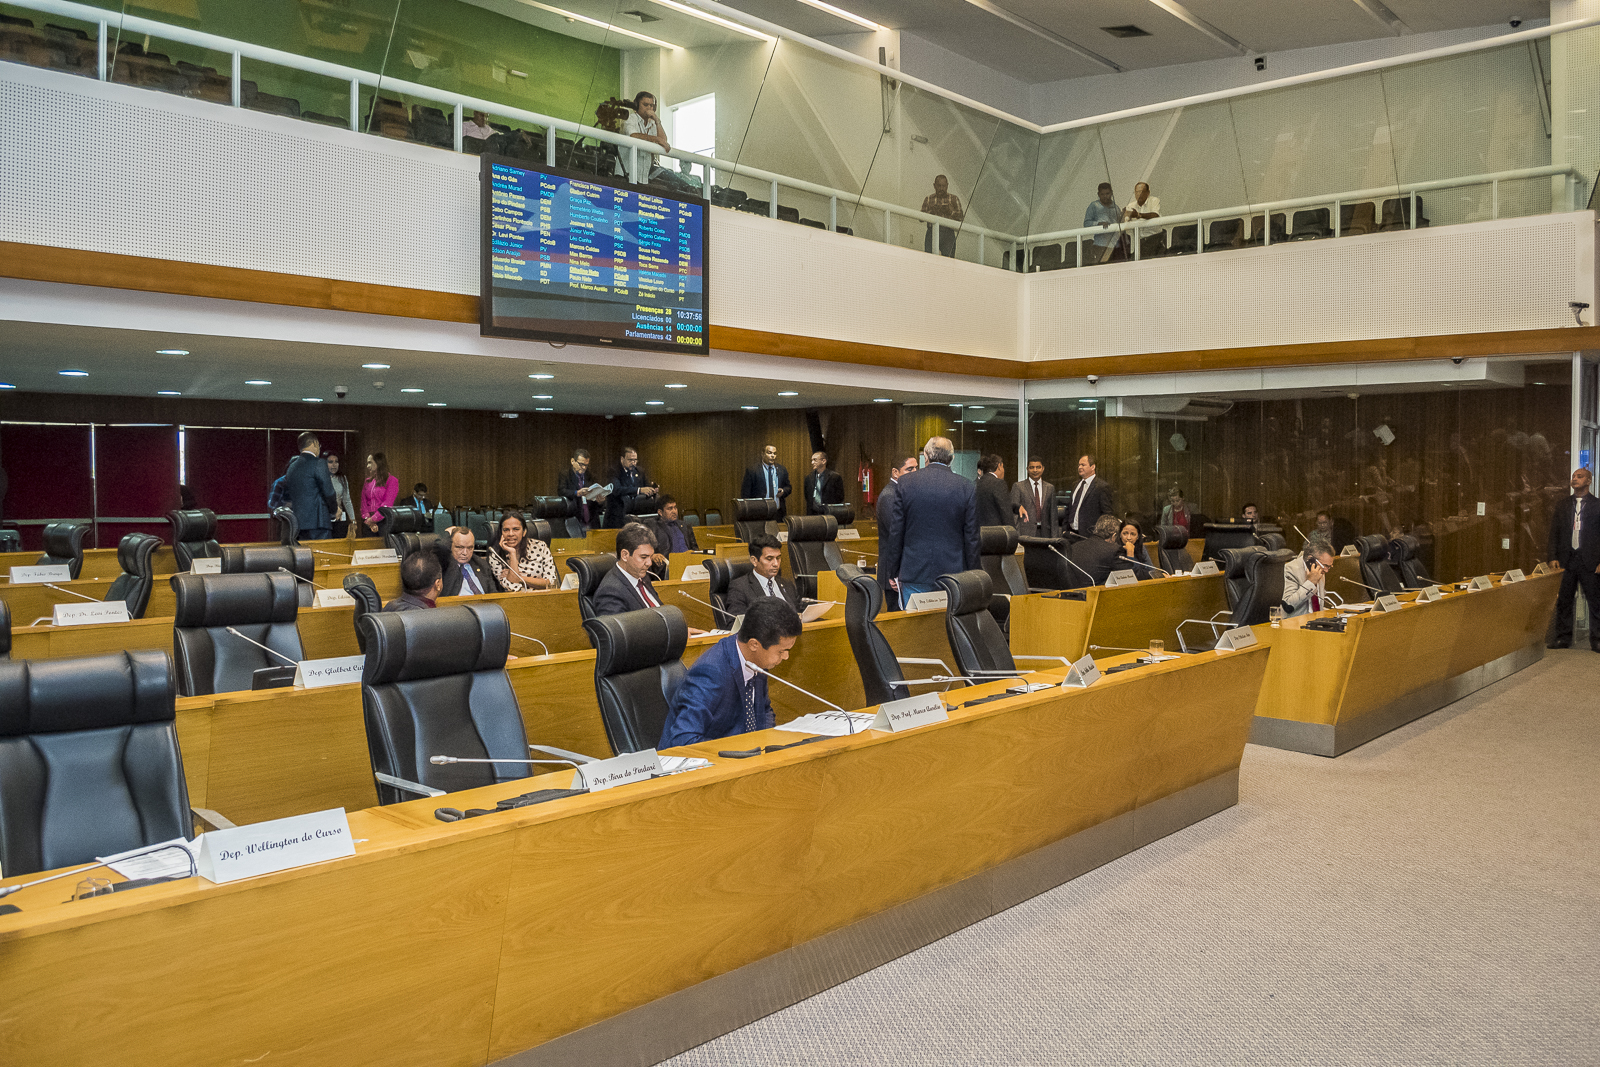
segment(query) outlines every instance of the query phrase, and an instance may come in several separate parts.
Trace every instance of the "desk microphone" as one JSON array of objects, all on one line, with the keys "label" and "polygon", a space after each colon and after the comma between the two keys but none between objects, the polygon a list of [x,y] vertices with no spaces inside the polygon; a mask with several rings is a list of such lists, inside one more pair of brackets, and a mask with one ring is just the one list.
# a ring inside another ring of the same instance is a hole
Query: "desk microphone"
[{"label": "desk microphone", "polygon": [[713,539],[725,540],[738,542],[740,539],[736,536],[712,534],[706,532],[701,532],[703,536]]},{"label": "desk microphone", "polygon": [[338,557],[338,558],[353,559],[353,555],[338,553],[314,548],[309,550],[314,553]]},{"label": "desk microphone", "polygon": [[[165,843],[118,855],[109,860],[101,860],[95,863],[42,878],[29,882],[0,888],[0,899],[22,890],[40,884],[108,866],[110,862],[133,858],[137,856],[183,847],[172,843]],[[190,878],[197,875],[193,853],[185,848],[190,860]]]},{"label": "desk microphone", "polygon": [[1388,591],[1383,589],[1375,588],[1353,580],[1347,577],[1341,576],[1340,580],[1380,595],[1388,595]]},{"label": "desk microphone", "polygon": [[508,758],[499,759],[487,758],[465,758],[441,755],[434,755],[429,757],[429,763],[436,765],[444,765],[462,763],[475,764],[492,763],[546,764],[571,766],[577,770],[581,765],[573,761],[560,759],[530,759]]},{"label": "desk microphone", "polygon": [[68,589],[63,588],[46,582],[44,587],[91,602],[100,603],[101,601],[96,598]]},{"label": "desk microphone", "polygon": [[298,667],[298,662],[261,643],[247,637],[231,626],[225,627],[226,631],[282,660],[287,664]]},{"label": "desk microphone", "polygon": [[714,629],[722,629],[720,618],[725,616],[731,622],[734,616],[725,609],[720,609],[706,601],[692,595],[679,588],[678,595],[699,603],[711,609],[713,613],[712,620]]},{"label": "desk microphone", "polygon": [[538,639],[510,631],[510,636],[534,643],[539,644],[544,650],[544,656],[548,657],[550,653],[547,645]]},{"label": "desk microphone", "polygon": [[1291,527],[1301,536],[1304,541],[1309,541],[1309,537],[1295,524],[1291,524]]},{"label": "desk microphone", "polygon": [[1170,572],[1140,560],[1131,556],[1122,556],[1120,562],[1128,562],[1153,570],[1165,576],[1171,576]]},{"label": "desk microphone", "polygon": [[849,712],[835,704],[788,681],[773,674],[745,659],[745,664],[760,674],[784,684],[845,715],[849,734],[853,734],[855,723]]},{"label": "desk microphone", "polygon": [[1088,649],[1093,650],[1120,651],[1135,652],[1149,652],[1148,648],[1131,648],[1116,646],[1103,646],[1095,644],[1090,644]]},{"label": "desk microphone", "polygon": [[1093,576],[1064,553],[1063,553],[1053,544],[1046,546],[1090,580],[1091,587],[1098,585]]},{"label": "desk microphone", "polygon": [[319,589],[325,589],[329,588],[304,578],[285,567],[279,567],[278,571],[289,575],[296,580],[312,586]]}]

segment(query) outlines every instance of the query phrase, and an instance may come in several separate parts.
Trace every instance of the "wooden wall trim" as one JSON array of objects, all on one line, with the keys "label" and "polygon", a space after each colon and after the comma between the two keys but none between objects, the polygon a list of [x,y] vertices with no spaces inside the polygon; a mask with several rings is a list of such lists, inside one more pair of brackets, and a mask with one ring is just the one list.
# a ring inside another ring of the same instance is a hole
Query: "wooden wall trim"
[{"label": "wooden wall trim", "polygon": [[[1357,363],[1395,362],[1600,349],[1600,326],[1167,352],[1033,362],[858,343],[818,337],[712,326],[710,335],[714,349],[934,373],[1041,381],[1097,374],[1102,376]],[[473,296],[0,241],[0,277],[467,323],[479,321],[479,299]]]}]

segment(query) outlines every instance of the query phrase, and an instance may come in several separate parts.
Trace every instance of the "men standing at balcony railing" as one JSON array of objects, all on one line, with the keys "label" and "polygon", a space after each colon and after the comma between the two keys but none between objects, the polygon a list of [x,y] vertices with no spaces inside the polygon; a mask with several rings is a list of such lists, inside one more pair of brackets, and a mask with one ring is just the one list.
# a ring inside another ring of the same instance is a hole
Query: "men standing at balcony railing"
[{"label": "men standing at balcony railing", "polygon": [[[671,151],[671,145],[661,129],[657,117],[657,99],[652,93],[641,90],[634,99],[632,112],[624,122],[621,132],[625,135],[655,144],[664,153]],[[640,161],[641,165],[638,180],[645,181],[656,171],[661,169],[656,163],[654,153],[646,153]],[[628,151],[619,149],[619,157],[615,169],[616,174],[634,179],[628,168]]]},{"label": "men standing at balcony railing", "polygon": [[[924,198],[921,208],[922,213],[950,219],[957,223],[964,219],[964,210],[959,196],[949,193],[947,176],[940,174],[934,178],[934,192]],[[954,259],[957,227],[953,226],[938,225],[938,243],[940,256]],[[925,239],[925,252],[933,252],[935,223],[928,223]]]},{"label": "men standing at balcony railing", "polygon": [[1102,232],[1093,237],[1093,254],[1084,256],[1084,265],[1088,265],[1122,260],[1126,256],[1120,244],[1122,212],[1116,202],[1111,184],[1106,182],[1098,185],[1098,198],[1090,204],[1086,210],[1083,223],[1084,228],[1099,226]]},{"label": "men standing at balcony railing", "polygon": [[1135,185],[1135,199],[1123,208],[1123,222],[1154,219],[1160,216],[1160,199],[1151,195],[1148,183],[1140,182]]}]

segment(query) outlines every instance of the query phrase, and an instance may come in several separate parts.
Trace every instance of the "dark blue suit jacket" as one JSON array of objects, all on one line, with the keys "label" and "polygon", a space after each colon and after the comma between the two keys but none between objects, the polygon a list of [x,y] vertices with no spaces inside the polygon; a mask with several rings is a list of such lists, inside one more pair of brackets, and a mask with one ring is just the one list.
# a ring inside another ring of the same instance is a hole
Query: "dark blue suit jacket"
[{"label": "dark blue suit jacket", "polygon": [[[688,672],[673,701],[658,747],[664,749],[744,733],[743,677],[737,634],[729,634],[702,655]],[[768,694],[768,679],[757,673],[755,680],[756,729],[769,729],[776,723]]]},{"label": "dark blue suit jacket", "polygon": [[933,585],[940,575],[976,569],[980,566],[976,492],[974,483],[954,473],[947,464],[933,463],[900,478],[896,487],[886,536],[880,528],[880,568],[889,578],[922,585]]},{"label": "dark blue suit jacket", "polygon": [[302,451],[290,461],[285,477],[285,491],[301,530],[326,529],[330,527],[335,507],[335,495],[326,460]]}]

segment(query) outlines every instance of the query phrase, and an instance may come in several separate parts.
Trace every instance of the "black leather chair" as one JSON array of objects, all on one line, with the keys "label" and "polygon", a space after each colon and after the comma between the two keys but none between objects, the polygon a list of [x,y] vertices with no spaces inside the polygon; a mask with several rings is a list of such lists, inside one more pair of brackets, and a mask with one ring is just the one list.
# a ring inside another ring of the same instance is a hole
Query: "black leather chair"
[{"label": "black leather chair", "polygon": [[1360,556],[1359,565],[1362,583],[1387,593],[1401,592],[1405,587],[1395,567],[1388,559],[1389,542],[1382,535],[1366,535],[1357,539],[1356,543]]},{"label": "black leather chair", "polygon": [[1258,544],[1269,551],[1276,551],[1285,549],[1287,545],[1284,535],[1280,532],[1258,532],[1256,536]]},{"label": "black leather chair", "polygon": [[178,571],[190,571],[194,558],[220,558],[220,546],[215,538],[216,524],[215,514],[209,509],[172,510],[167,516],[172,528],[172,543]]},{"label": "black leather chair", "polygon": [[753,571],[753,564],[749,559],[737,560],[708,557],[705,562],[709,578],[709,601],[714,607],[716,629],[727,629],[731,624],[734,617],[726,611],[728,588],[733,581]]},{"label": "black leather chair", "polygon": [[268,574],[286,570],[306,581],[296,583],[298,607],[305,608],[313,605],[315,589],[309,583],[314,577],[314,556],[310,549],[296,546],[246,546],[230,545],[222,547],[221,574],[264,573]]},{"label": "black leather chair", "polygon": [[141,619],[146,610],[153,585],[153,554],[163,543],[159,537],[141,532],[134,532],[123,536],[118,547],[118,561],[123,573],[114,580],[105,597],[106,601],[124,601],[131,619]]},{"label": "black leather chair", "polygon": [[676,607],[666,606],[585,620],[584,627],[596,649],[595,686],[602,720],[613,755],[652,749],[658,746],[672,701],[687,672],[681,660],[689,631],[683,613]]},{"label": "black leather chair", "polygon": [[272,518],[276,521],[281,545],[286,546],[297,546],[299,530],[298,521],[292,507],[284,506],[272,510]]},{"label": "black leather chair", "polygon": [[[387,541],[388,546],[394,550],[398,559],[402,561],[413,552],[424,551],[432,552],[439,561],[442,569],[446,569],[451,561],[450,548],[448,539],[438,534],[429,533],[397,533],[390,535]],[[497,531],[494,543],[498,541]]]},{"label": "black leather chair", "polygon": [[358,646],[365,653],[365,636],[359,621],[364,614],[383,612],[383,603],[372,579],[363,572],[354,572],[346,575],[342,582],[342,587],[354,600],[353,620]]},{"label": "black leather chair", "polygon": [[80,575],[83,558],[84,542],[90,530],[89,523],[55,522],[45,526],[43,533],[44,553],[36,560],[36,565],[67,565],[72,579],[77,579]]},{"label": "black leather chair", "polygon": [[1395,562],[1401,581],[1406,589],[1421,589],[1434,583],[1419,555],[1421,545],[1417,538],[1411,535],[1404,535],[1398,539],[1398,558]]},{"label": "black leather chair", "polygon": [[12,642],[10,609],[8,603],[0,600],[0,661],[9,659]]},{"label": "black leather chair", "polygon": [[1249,563],[1253,557],[1266,551],[1262,546],[1249,546],[1241,548],[1225,549],[1221,552],[1223,567],[1223,581],[1224,591],[1230,614],[1237,615],[1240,605],[1249,599],[1252,576]]},{"label": "black leather chair", "polygon": [[0,553],[23,551],[20,530],[10,527],[2,527],[0,531]]},{"label": "black leather chair", "polygon": [[[446,606],[434,610],[367,614],[361,619],[366,651],[362,689],[364,717],[379,802],[385,804],[524,778],[551,769],[525,763],[431,764],[433,754],[478,759],[529,759],[529,747],[519,706],[505,669],[510,643],[509,623],[502,608],[493,602]],[[581,762],[589,758],[561,752],[561,757]]]},{"label": "black leather chair", "polygon": [[851,526],[855,520],[856,515],[855,506],[851,504],[831,504],[825,506],[825,513],[835,519],[839,528]]},{"label": "black leather chair", "polygon": [[1271,607],[1282,605],[1285,565],[1293,559],[1295,554],[1287,549],[1262,549],[1252,555],[1246,564],[1247,583],[1231,612],[1234,626],[1255,626],[1269,621]]},{"label": "black leather chair", "polygon": [[90,862],[95,858],[178,838],[193,839],[196,813],[215,826],[230,825],[210,812],[191,812],[174,721],[174,681],[170,657],[163,651],[144,650],[70,659],[0,663],[0,864],[7,875],[23,875]]},{"label": "black leather chair", "polygon": [[722,525],[722,517],[720,511],[714,510],[709,510],[705,512],[705,525],[712,526]]},{"label": "black leather chair", "polygon": [[1064,557],[1067,550],[1065,538],[1046,538],[1019,536],[1018,540],[1024,550],[1024,570],[1028,587],[1033,591],[1042,591],[1077,588],[1082,579],[1074,580],[1077,574]]},{"label": "black leather chair", "polygon": [[1184,527],[1175,525],[1163,526],[1157,525],[1154,530],[1158,544],[1158,565],[1170,573],[1192,570],[1194,564],[1187,550],[1189,531]]},{"label": "black leather chair", "polygon": [[578,599],[581,617],[585,621],[596,618],[597,614],[593,604],[593,597],[600,583],[611,570],[617,566],[617,557],[607,552],[568,557],[567,565],[578,577]]},{"label": "black leather chair", "polygon": [[261,574],[175,575],[172,580],[176,595],[174,642],[179,694],[193,696],[252,689],[253,674],[257,669],[286,666],[283,660],[226,631],[231,626],[249,639],[265,645],[294,663],[304,658],[296,626],[298,604],[297,581],[288,574]]},{"label": "black leather chair", "polygon": [[792,575],[801,597],[815,599],[818,594],[818,572],[831,571],[843,563],[836,540],[838,527],[837,520],[831,515],[789,516],[787,544]]},{"label": "black leather chair", "polygon": [[392,534],[432,532],[431,522],[419,511],[413,508],[395,507],[381,507],[380,511],[381,519],[377,533],[389,546],[393,547]]},{"label": "black leather chair", "polygon": [[862,679],[865,705],[875,705],[912,695],[894,651],[874,621],[883,606],[883,595],[875,576],[860,573],[846,581],[845,630]]},{"label": "black leather chair", "polygon": [[1016,667],[1005,635],[989,610],[992,591],[989,576],[981,569],[939,576],[937,583],[947,595],[946,629],[958,674],[969,676],[1016,674]]},{"label": "black leather chair", "polygon": [[[775,531],[775,521],[783,517],[783,509],[778,501],[768,498],[735,498],[733,502],[735,535],[738,540],[748,543],[754,536]],[[710,522],[708,512],[708,525],[716,525]]]},{"label": "black leather chair", "polygon": [[982,569],[990,576],[992,588],[1005,595],[1022,595],[1028,593],[1028,584],[1016,556],[1019,536],[1013,526],[995,526],[980,528],[980,557]]}]

